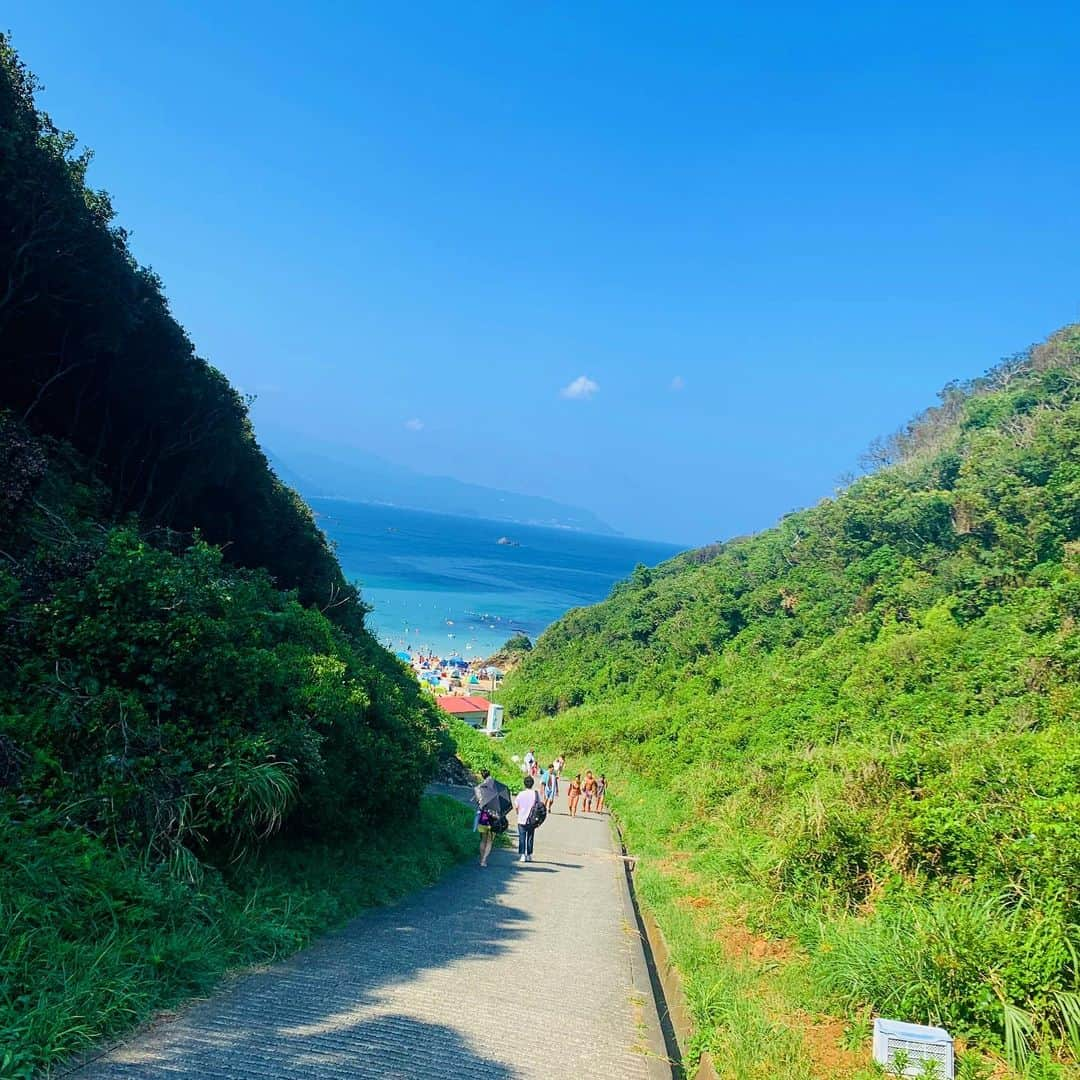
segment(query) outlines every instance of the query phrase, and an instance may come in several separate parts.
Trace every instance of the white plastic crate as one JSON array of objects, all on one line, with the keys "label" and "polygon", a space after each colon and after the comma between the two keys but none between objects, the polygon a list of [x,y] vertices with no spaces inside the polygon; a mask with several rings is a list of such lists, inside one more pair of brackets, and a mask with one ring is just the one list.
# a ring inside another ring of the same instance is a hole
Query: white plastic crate
[{"label": "white plastic crate", "polygon": [[940,1028],[878,1018],[873,1021],[873,1056],[875,1061],[887,1067],[891,1066],[898,1050],[906,1051],[909,1063],[903,1075],[911,1077],[924,1076],[922,1061],[931,1060],[938,1062],[940,1067],[937,1076],[942,1080],[954,1080],[954,1056],[952,1039],[946,1031]]}]

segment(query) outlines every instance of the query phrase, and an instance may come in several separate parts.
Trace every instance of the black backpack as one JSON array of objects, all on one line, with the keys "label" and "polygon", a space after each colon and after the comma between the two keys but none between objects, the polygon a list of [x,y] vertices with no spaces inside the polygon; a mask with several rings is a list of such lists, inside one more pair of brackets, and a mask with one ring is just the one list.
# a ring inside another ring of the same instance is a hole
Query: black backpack
[{"label": "black backpack", "polygon": [[500,834],[506,832],[510,826],[507,818],[505,815],[500,815],[494,819],[490,826],[494,834]]},{"label": "black backpack", "polygon": [[536,828],[543,824],[547,816],[547,809],[538,791],[535,792],[536,798],[525,823],[528,828]]}]

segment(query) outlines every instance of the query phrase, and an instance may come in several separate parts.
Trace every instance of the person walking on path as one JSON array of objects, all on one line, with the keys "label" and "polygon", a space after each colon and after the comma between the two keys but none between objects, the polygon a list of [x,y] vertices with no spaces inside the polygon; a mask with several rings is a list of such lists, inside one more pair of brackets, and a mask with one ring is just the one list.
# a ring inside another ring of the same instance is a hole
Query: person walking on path
[{"label": "person walking on path", "polygon": [[592,812],[596,794],[597,782],[590,769],[586,772],[585,779],[582,789],[582,793],[584,798],[584,813]]},{"label": "person walking on path", "polygon": [[[492,817],[486,809],[481,808],[477,811],[475,826],[480,835],[479,863],[480,867],[486,867],[488,858],[492,849],[494,840],[494,833],[492,827],[494,823]],[[489,770],[483,769],[481,773],[481,782],[487,780],[490,776]]]},{"label": "person walking on path", "polygon": [[508,788],[491,777],[489,771],[485,769],[481,771],[481,783],[474,789],[473,800],[477,807],[474,819],[474,830],[480,833],[479,865],[486,868],[496,835],[506,830],[508,826],[506,816],[513,805]]},{"label": "person walking on path", "polygon": [[545,771],[545,779],[543,787],[544,801],[550,814],[557,794],[557,775],[554,764]]},{"label": "person walking on path", "polygon": [[573,817],[577,816],[578,805],[581,794],[581,778],[579,773],[571,781],[567,790],[567,795],[569,812],[569,816]]},{"label": "person walking on path", "polygon": [[558,795],[559,791],[559,782],[561,778],[561,774],[565,764],[564,756],[560,753],[555,759],[553,766],[555,774],[555,794]]},{"label": "person walking on path", "polygon": [[607,788],[606,777],[602,773],[597,781],[596,798],[596,813],[603,813]]},{"label": "person walking on path", "polygon": [[[559,815],[538,828],[539,860],[518,866],[513,850],[492,852],[487,872],[455,872],[391,905],[373,908],[289,960],[254,972],[207,1000],[140,1031],[127,1044],[89,1061],[68,1080],[343,1080],[386,1080],[390,1077],[463,1080],[672,1080],[640,938],[626,932],[635,919],[614,832]],[[516,1008],[513,1034],[504,1025],[508,987],[526,991],[528,1015]],[[549,1033],[550,1052],[533,1034]],[[533,992],[539,973],[543,990]]]},{"label": "person walking on path", "polygon": [[532,862],[535,827],[529,824],[530,817],[537,802],[541,801],[540,791],[534,790],[534,781],[532,776],[525,776],[524,781],[525,786],[516,798],[515,803],[517,815],[519,862]]}]

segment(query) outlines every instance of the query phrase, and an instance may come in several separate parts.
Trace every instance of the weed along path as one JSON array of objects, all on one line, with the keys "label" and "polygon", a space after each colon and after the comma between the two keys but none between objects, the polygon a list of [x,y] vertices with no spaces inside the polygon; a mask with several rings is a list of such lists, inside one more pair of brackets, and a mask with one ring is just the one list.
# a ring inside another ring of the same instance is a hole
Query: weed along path
[{"label": "weed along path", "polygon": [[245,976],[218,995],[169,1019],[162,1019],[127,1042],[68,1074],[83,1080],[144,1080],[179,1077],[296,1080],[343,1080],[347,1078],[543,1078],[584,1075],[671,1080],[622,866],[606,818],[568,818],[563,797],[557,811],[536,834],[535,863],[520,865],[511,849],[495,849],[486,870],[470,863],[399,905],[367,912],[284,963]]}]

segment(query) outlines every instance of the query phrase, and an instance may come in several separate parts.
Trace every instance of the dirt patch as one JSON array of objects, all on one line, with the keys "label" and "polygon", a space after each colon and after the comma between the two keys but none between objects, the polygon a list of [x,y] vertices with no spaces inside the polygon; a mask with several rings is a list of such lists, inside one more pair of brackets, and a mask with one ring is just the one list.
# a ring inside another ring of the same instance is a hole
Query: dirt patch
[{"label": "dirt patch", "polygon": [[696,910],[700,910],[714,906],[714,901],[709,897],[701,895],[692,895],[679,898],[678,902],[681,906],[690,908]]},{"label": "dirt patch", "polygon": [[682,887],[691,889],[698,884],[698,877],[690,868],[688,864],[691,857],[691,853],[681,852],[674,852],[655,862],[655,866],[661,873],[677,882]]},{"label": "dirt patch", "polygon": [[803,1040],[815,1077],[819,1080],[847,1080],[868,1064],[870,1056],[869,1046],[855,1051],[844,1047],[845,1021],[824,1015],[812,1015],[800,1009],[792,1009],[777,992],[771,976],[777,966],[789,963],[795,958],[795,948],[791,942],[781,939],[770,939],[751,931],[743,922],[732,921],[714,934],[730,961],[741,967],[758,969],[763,1002],[775,1020],[797,1032]]},{"label": "dirt patch", "polygon": [[715,938],[723,947],[726,955],[734,962],[742,964],[751,963],[760,964],[768,962],[785,963],[793,957],[793,948],[789,943],[782,940],[773,940],[755,934],[743,925],[731,924],[723,927],[716,933]]},{"label": "dirt patch", "polygon": [[870,1045],[860,1050],[852,1050],[844,1047],[845,1023],[839,1019],[822,1016],[813,1016],[797,1010],[790,1018],[793,1027],[800,1032],[810,1056],[815,1077],[825,1080],[845,1080],[870,1063]]},{"label": "dirt patch", "polygon": [[850,1040],[845,1019],[808,1012],[795,1006],[785,991],[781,969],[801,961],[796,945],[790,940],[768,938],[749,929],[749,910],[743,906],[727,907],[722,895],[712,895],[702,889],[703,881],[689,869],[690,853],[673,852],[657,864],[664,873],[684,885],[684,893],[676,902],[682,909],[694,912],[700,928],[707,931],[720,946],[728,962],[752,978],[745,988],[758,1002],[770,1020],[801,1038],[815,1080],[853,1080],[861,1074],[865,1076],[872,1055],[869,1038],[854,1050],[844,1043]]}]

